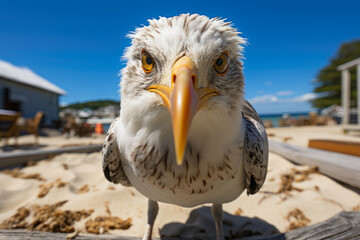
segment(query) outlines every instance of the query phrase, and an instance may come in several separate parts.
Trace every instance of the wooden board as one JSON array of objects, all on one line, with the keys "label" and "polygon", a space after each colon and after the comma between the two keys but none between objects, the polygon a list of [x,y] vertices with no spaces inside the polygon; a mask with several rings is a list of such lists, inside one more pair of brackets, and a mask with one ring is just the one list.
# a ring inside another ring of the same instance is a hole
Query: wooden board
[{"label": "wooden board", "polygon": [[4,168],[13,166],[25,163],[29,161],[35,161],[43,159],[64,153],[86,153],[90,152],[99,151],[103,148],[101,144],[97,144],[95,145],[74,146],[61,148],[45,150],[32,150],[19,152],[1,153],[0,156],[0,168]]},{"label": "wooden board", "polygon": [[[263,236],[252,236],[235,239],[232,240],[309,240],[324,240],[328,239],[337,240],[360,239],[360,212],[341,212],[329,220],[310,226],[296,229],[284,234],[278,234]],[[10,230],[4,229],[0,229],[0,240],[39,240],[62,240],[66,239],[67,234],[63,233],[32,232],[21,229]],[[112,235],[84,235],[82,236],[77,236],[73,239],[78,240],[139,240],[142,238],[128,237],[124,237]],[[178,238],[162,238],[162,240],[181,240]]]},{"label": "wooden board", "polygon": [[344,154],[315,149],[292,145],[270,139],[269,142],[269,147],[270,151],[286,158],[289,160],[298,164],[302,164],[312,166],[318,166],[320,172],[339,181],[343,182],[352,186],[360,189],[360,157],[353,156]]},{"label": "wooden board", "polygon": [[312,139],[310,139],[309,142],[308,147],[313,148],[329,151],[358,156],[360,157],[360,142],[354,142],[344,141],[332,140]]}]

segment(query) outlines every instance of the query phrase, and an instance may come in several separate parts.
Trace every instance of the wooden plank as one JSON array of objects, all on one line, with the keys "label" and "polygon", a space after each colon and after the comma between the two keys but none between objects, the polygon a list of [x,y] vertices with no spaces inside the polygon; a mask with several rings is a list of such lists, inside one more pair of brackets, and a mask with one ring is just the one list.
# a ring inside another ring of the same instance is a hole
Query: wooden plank
[{"label": "wooden plank", "polygon": [[48,158],[49,157],[57,155],[64,153],[87,153],[96,151],[100,151],[102,148],[102,144],[98,144],[94,145],[74,146],[61,148],[45,150],[33,150],[18,152],[5,153],[1,153],[0,158],[0,168],[4,168],[13,166],[25,163],[29,161],[35,161]]},{"label": "wooden plank", "polygon": [[358,156],[360,157],[360,142],[352,142],[346,141],[332,140],[312,139],[311,140],[310,138],[308,147],[313,148],[329,151]]},{"label": "wooden plank", "polygon": [[360,131],[360,126],[358,125],[347,125],[343,127],[343,129],[345,132],[346,134],[346,132],[355,131]]},{"label": "wooden plank", "polygon": [[[360,212],[341,212],[329,220],[310,226],[296,229],[284,234],[278,234],[263,236],[251,236],[233,239],[234,240],[312,240],[323,240],[328,239],[337,240],[360,239]],[[0,229],[0,240],[33,240],[37,239],[44,240],[55,240],[66,239],[67,234],[63,233],[33,232],[27,231],[23,229],[16,229],[12,230],[4,229]],[[136,237],[124,237],[112,235],[81,235],[74,238],[76,240],[131,240],[139,240],[142,238]],[[162,238],[162,240],[180,240],[182,239],[174,237],[176,238]]]},{"label": "wooden plank", "polygon": [[335,179],[348,184],[357,188],[360,188],[360,158],[353,156],[321,150],[314,149],[298,146],[291,145],[274,140],[270,139],[269,142],[270,151],[277,154],[282,156],[298,164],[302,164],[312,166],[318,166],[320,172]]}]

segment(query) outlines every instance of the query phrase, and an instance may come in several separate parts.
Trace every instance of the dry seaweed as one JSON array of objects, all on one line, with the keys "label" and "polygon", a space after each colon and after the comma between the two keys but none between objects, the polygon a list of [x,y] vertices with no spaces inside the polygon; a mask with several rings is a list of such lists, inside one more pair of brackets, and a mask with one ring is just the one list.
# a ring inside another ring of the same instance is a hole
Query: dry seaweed
[{"label": "dry seaweed", "polygon": [[286,220],[290,223],[287,229],[287,231],[298,228],[306,226],[310,223],[311,223],[311,220],[306,217],[303,213],[302,211],[297,208],[296,208],[292,211],[290,211],[286,217]]},{"label": "dry seaweed", "polygon": [[[65,204],[68,201],[61,201],[51,205],[48,204],[40,206],[38,205],[33,205],[28,208],[22,207],[17,210],[16,214],[9,218],[4,220],[0,225],[0,228],[12,229],[15,228],[26,228],[33,231],[62,232],[70,233],[75,231],[74,226],[75,221],[78,221],[91,215],[94,210],[83,210],[79,211],[59,210],[58,208]],[[25,219],[32,213],[33,219],[31,223],[27,223]]]},{"label": "dry seaweed", "polygon": [[19,169],[21,168],[16,168],[12,169],[7,169],[2,171],[1,173],[8,175],[9,175],[15,178],[30,179],[35,179],[41,181],[46,181],[46,179],[42,178],[40,174],[38,173],[34,173],[28,174],[24,173]]},{"label": "dry seaweed", "polygon": [[81,188],[80,186],[80,190],[79,188],[77,192],[79,194],[81,194],[89,192],[89,188],[88,184],[83,185]]},{"label": "dry seaweed", "polygon": [[55,181],[47,183],[42,183],[44,184],[39,185],[40,191],[38,194],[38,197],[41,198],[47,195],[51,188],[55,186],[58,188],[64,187],[64,186],[69,183],[63,182],[62,182],[60,178],[57,178]]},{"label": "dry seaweed", "polygon": [[109,207],[109,203],[107,200],[105,203],[106,213],[110,216],[111,216],[111,212]]},{"label": "dry seaweed", "polygon": [[25,163],[27,164],[24,165],[29,166],[33,166],[37,165],[38,162],[33,160],[31,160]]},{"label": "dry seaweed", "polygon": [[317,173],[319,169],[315,166],[316,167],[310,167],[307,169],[303,170],[297,169],[295,168],[291,169],[291,173],[282,174],[281,177],[281,184],[280,188],[277,193],[285,193],[286,195],[290,195],[289,192],[292,191],[296,191],[300,192],[304,190],[293,186],[294,181],[295,182],[302,182],[308,179],[310,174]]},{"label": "dry seaweed", "polygon": [[18,211],[14,214],[14,215],[9,218],[4,220],[0,225],[0,229],[11,229],[22,228],[26,228],[27,224],[28,223],[24,220],[29,216],[30,212],[29,209],[25,208],[26,207],[22,207],[16,210]]},{"label": "dry seaweed", "polygon": [[92,219],[88,220],[85,224],[85,225],[87,232],[96,234],[100,234],[108,232],[109,230],[120,229],[126,230],[132,226],[132,219],[130,218],[123,220],[121,218],[109,216],[99,216],[94,219],[95,220]]},{"label": "dry seaweed", "polygon": [[292,137],[290,136],[286,137],[283,137],[282,141],[283,139],[283,142],[287,143],[285,142],[288,142],[290,140],[292,140]]},{"label": "dry seaweed", "polygon": [[243,210],[240,208],[238,208],[234,213],[234,215],[242,215],[243,214]]},{"label": "dry seaweed", "polygon": [[312,166],[305,170],[301,170],[293,168],[292,171],[294,172],[295,178],[295,182],[301,182],[306,180],[309,179],[309,175],[314,173],[318,173],[318,167],[316,166]]},{"label": "dry seaweed", "polygon": [[360,211],[360,202],[359,204],[353,207],[352,210],[355,211]]},{"label": "dry seaweed", "polygon": [[70,233],[75,231],[74,226],[75,221],[78,221],[91,215],[94,210],[84,210],[78,211],[62,210],[56,209],[66,203],[68,201],[62,201],[51,205],[46,204],[42,206],[35,205],[33,206],[34,210],[34,220],[28,225],[27,229],[30,230],[36,231],[59,232]]}]

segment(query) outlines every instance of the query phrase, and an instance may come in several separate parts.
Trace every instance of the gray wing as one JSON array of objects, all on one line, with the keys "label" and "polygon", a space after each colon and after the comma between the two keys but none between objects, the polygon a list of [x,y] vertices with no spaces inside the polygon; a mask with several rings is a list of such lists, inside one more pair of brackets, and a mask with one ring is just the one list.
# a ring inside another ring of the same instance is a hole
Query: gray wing
[{"label": "gray wing", "polygon": [[119,183],[125,186],[131,186],[131,185],[122,167],[121,162],[119,151],[116,139],[116,130],[117,121],[120,121],[120,118],[117,118],[111,125],[109,129],[103,146],[102,155],[102,161],[103,171],[105,176],[107,180],[116,184]]},{"label": "gray wing", "polygon": [[260,189],[264,182],[266,177],[267,172],[268,160],[268,141],[266,132],[264,127],[260,118],[252,106],[246,100],[243,110],[243,116],[246,126],[246,130],[244,148],[244,166],[246,177],[246,182],[247,194],[255,194]]}]

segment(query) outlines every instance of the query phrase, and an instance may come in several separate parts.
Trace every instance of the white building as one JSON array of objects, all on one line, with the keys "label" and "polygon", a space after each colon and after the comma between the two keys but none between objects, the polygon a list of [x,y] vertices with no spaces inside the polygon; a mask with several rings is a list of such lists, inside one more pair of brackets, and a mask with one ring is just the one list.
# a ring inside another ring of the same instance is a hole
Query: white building
[{"label": "white building", "polygon": [[0,109],[14,110],[15,111],[21,112],[22,117],[27,118],[34,117],[37,111],[42,111],[44,115],[42,122],[46,125],[50,125],[59,119],[58,115],[59,109],[59,96],[67,93],[57,86],[36,74],[29,69],[24,67],[18,67],[4,61],[0,60]]}]

